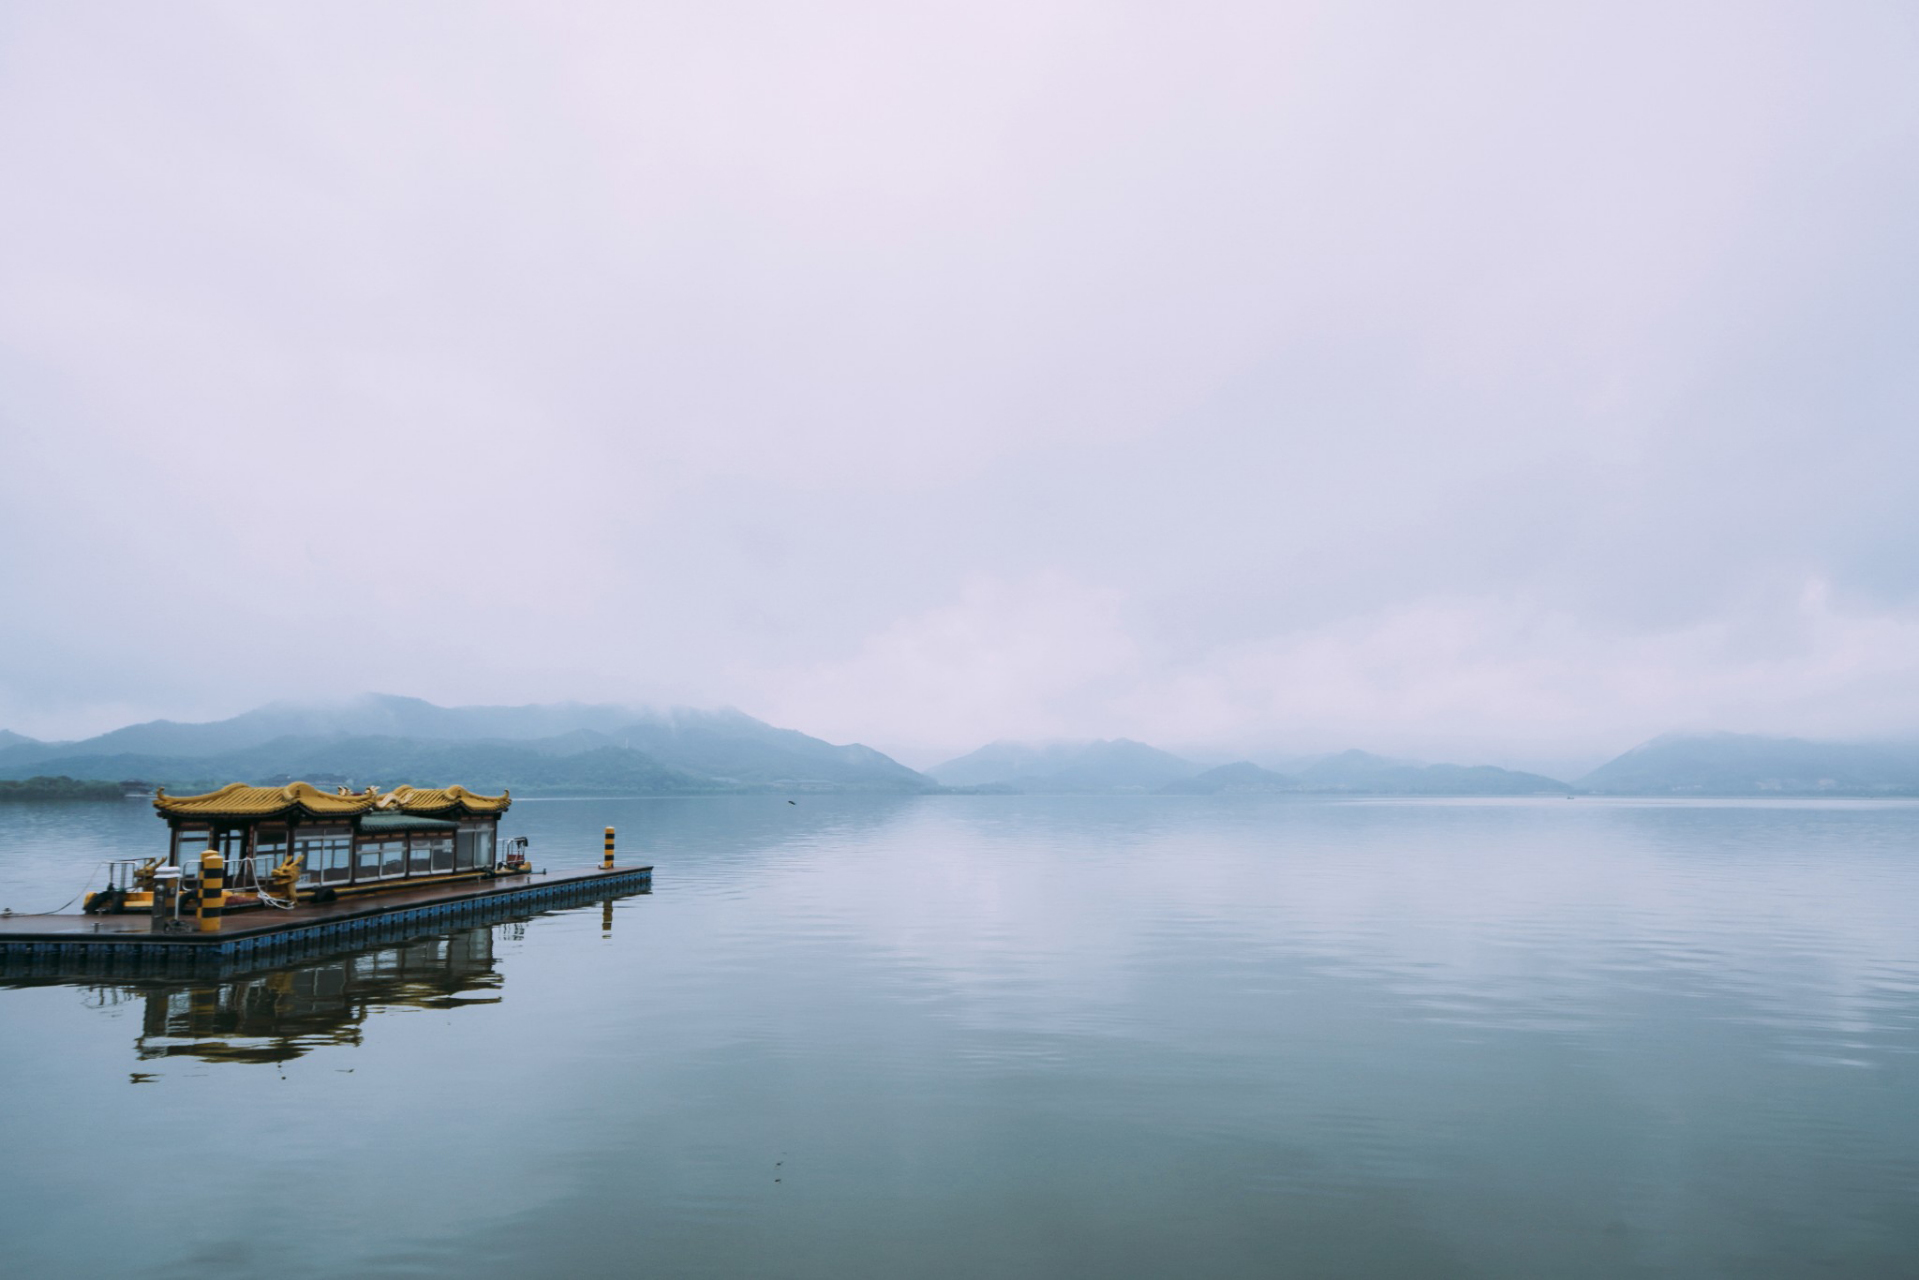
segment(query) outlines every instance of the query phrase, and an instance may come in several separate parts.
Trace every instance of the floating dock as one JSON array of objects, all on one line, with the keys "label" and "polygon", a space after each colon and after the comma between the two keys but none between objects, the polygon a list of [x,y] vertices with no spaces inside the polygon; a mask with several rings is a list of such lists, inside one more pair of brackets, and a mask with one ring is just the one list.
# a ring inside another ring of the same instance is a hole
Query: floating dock
[{"label": "floating dock", "polygon": [[0,915],[0,961],[52,962],[87,966],[214,965],[247,959],[263,959],[316,946],[349,946],[360,940],[483,920],[500,914],[548,909],[651,890],[652,865],[548,873],[528,872],[470,881],[398,889],[321,905],[304,902],[290,910],[263,908],[224,916],[217,931],[177,931],[148,914],[92,915]]}]

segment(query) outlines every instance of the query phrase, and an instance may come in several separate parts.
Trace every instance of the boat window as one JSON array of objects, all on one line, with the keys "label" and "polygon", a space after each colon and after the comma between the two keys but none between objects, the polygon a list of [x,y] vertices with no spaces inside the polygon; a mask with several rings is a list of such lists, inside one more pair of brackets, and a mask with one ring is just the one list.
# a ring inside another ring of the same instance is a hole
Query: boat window
[{"label": "boat window", "polygon": [[477,832],[470,828],[464,828],[457,832],[455,842],[454,869],[464,871],[474,868],[475,839]]},{"label": "boat window", "polygon": [[346,882],[351,878],[352,854],[350,837],[342,835],[328,839],[323,855],[324,860],[319,870],[319,877],[322,883],[333,884]]},{"label": "boat window", "polygon": [[493,827],[489,826],[479,832],[476,842],[476,866],[487,867],[493,865],[496,833]]},{"label": "boat window", "polygon": [[318,850],[320,863],[318,871],[321,885],[341,885],[353,872],[353,837],[343,831],[337,835],[330,835]]},{"label": "boat window", "polygon": [[396,834],[374,839],[362,839],[357,852],[358,864],[356,879],[362,881],[403,875],[405,871],[406,845],[405,836]]},{"label": "boat window", "polygon": [[430,855],[432,872],[443,873],[451,871],[454,865],[454,846],[453,833],[434,833],[425,837]]},{"label": "boat window", "polygon": [[410,840],[409,874],[427,874],[431,869],[430,836],[425,834],[414,834]]},{"label": "boat window", "polygon": [[210,847],[211,833],[207,828],[183,828],[176,830],[174,839],[173,864],[185,868],[197,867],[200,854]]},{"label": "boat window", "polygon": [[351,833],[343,828],[329,828],[310,832],[302,829],[293,840],[293,853],[303,857],[301,883],[311,885],[325,881],[336,882],[345,878],[340,872],[347,864],[351,843]]}]

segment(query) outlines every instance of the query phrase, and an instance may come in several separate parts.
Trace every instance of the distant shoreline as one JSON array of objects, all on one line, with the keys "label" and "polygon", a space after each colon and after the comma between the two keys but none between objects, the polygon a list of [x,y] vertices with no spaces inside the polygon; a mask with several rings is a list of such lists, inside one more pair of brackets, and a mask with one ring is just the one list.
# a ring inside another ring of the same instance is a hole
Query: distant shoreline
[{"label": "distant shoreline", "polygon": [[74,800],[101,801],[120,801],[129,797],[127,784],[97,780],[78,780],[64,776],[36,776],[22,780],[0,780],[0,801],[28,802]]},{"label": "distant shoreline", "polygon": [[[519,801],[675,799],[730,799],[756,796],[834,798],[859,796],[905,798],[916,796],[1117,799],[1243,800],[1248,799],[1353,800],[1494,800],[1517,801],[1577,800],[1694,801],[1801,801],[1805,800],[1919,802],[1919,791],[1808,789],[1619,791],[1543,790],[1534,792],[1381,790],[1346,788],[1275,788],[1201,792],[1172,789],[1019,789],[1003,786],[905,788],[753,785],[736,788],[636,791],[573,789],[511,788]],[[0,779],[0,803],[83,802],[103,803],[150,800],[154,792],[143,784],[53,776],[13,781]],[[221,784],[197,781],[160,784],[179,795],[215,789]]]}]

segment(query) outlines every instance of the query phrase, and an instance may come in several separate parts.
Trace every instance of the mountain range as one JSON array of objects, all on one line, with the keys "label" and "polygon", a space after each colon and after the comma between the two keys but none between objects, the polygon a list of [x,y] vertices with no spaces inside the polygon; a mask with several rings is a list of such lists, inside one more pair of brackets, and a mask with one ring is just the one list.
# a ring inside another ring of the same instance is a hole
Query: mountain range
[{"label": "mountain range", "polygon": [[1161,791],[1178,794],[1231,794],[1293,792],[1328,794],[1458,795],[1487,796],[1565,794],[1573,790],[1565,783],[1540,775],[1489,766],[1427,765],[1408,763],[1353,750],[1325,758],[1293,774],[1282,774],[1245,761],[1229,764],[1165,785]]},{"label": "mountain range", "polygon": [[1636,747],[1579,779],[1580,788],[1599,794],[1730,795],[1836,794],[1870,796],[1919,795],[1919,742],[1848,743],[1721,733],[1706,735],[1666,735]]},{"label": "mountain range", "polygon": [[1571,783],[1538,774],[1484,765],[1432,764],[1393,759],[1357,750],[1287,762],[1279,771],[1244,760],[1211,769],[1141,743],[1122,740],[1036,745],[1000,741],[926,771],[951,787],[1041,792],[1156,792],[1168,794],[1235,794],[1264,793],[1499,796],[1566,794],[1759,796],[1792,795],[1919,796],[1919,743],[1843,743],[1722,733],[1665,736],[1636,747]]},{"label": "mountain range", "polygon": [[177,789],[238,779],[269,784],[298,778],[328,785],[461,784],[480,789],[510,787],[524,793],[595,790],[643,795],[738,791],[923,791],[934,785],[928,778],[863,745],[836,745],[732,711],[645,710],[586,704],[445,708],[413,698],[367,695],[349,701],[315,707],[275,704],[210,724],[150,721],[72,743],[15,742],[0,747],[0,778],[53,775],[154,781]]},{"label": "mountain range", "polygon": [[1550,778],[1488,766],[1424,765],[1355,750],[1312,759],[1295,771],[1284,774],[1244,761],[1211,769],[1139,742],[1122,739],[1074,743],[1028,744],[1000,741],[926,771],[948,786],[1053,793],[1152,792],[1167,794],[1207,794],[1267,792],[1466,795],[1518,795],[1568,792],[1568,785]]},{"label": "mountain range", "polygon": [[1125,739],[1032,744],[1000,740],[926,771],[947,786],[1058,793],[1155,790],[1167,784],[1200,773],[1201,766],[1145,744]]},{"label": "mountain range", "polygon": [[372,694],[327,704],[275,703],[209,724],[148,721],[75,742],[47,743],[0,729],[0,779],[141,780],[181,792],[240,780],[269,785],[300,779],[323,785],[463,785],[521,793],[701,794],[752,791],[867,791],[905,793],[948,790],[1051,793],[1467,795],[1504,796],[1561,794],[1711,796],[1820,795],[1919,796],[1919,742],[1849,743],[1732,734],[1668,735],[1634,748],[1572,783],[1488,765],[1427,764],[1355,751],[1283,762],[1283,772],[1243,760],[1213,768],[1129,739],[1039,743],[998,741],[919,773],[862,744],[838,745],[731,710],[646,710],[603,704],[443,707],[415,698]]}]

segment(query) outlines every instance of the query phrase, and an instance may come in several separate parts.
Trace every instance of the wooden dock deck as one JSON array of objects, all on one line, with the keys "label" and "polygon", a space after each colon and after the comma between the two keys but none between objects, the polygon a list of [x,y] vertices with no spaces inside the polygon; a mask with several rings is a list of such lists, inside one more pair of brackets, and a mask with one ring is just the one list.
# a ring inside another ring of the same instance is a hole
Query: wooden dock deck
[{"label": "wooden dock deck", "polygon": [[291,910],[263,908],[226,915],[217,931],[162,931],[156,931],[148,914],[90,916],[78,914],[0,916],[0,959],[79,961],[216,961],[259,956],[316,943],[334,944],[408,928],[423,930],[511,911],[533,911],[649,890],[653,868],[649,865],[554,872],[532,872],[466,882],[397,889],[321,905],[304,903]]}]

